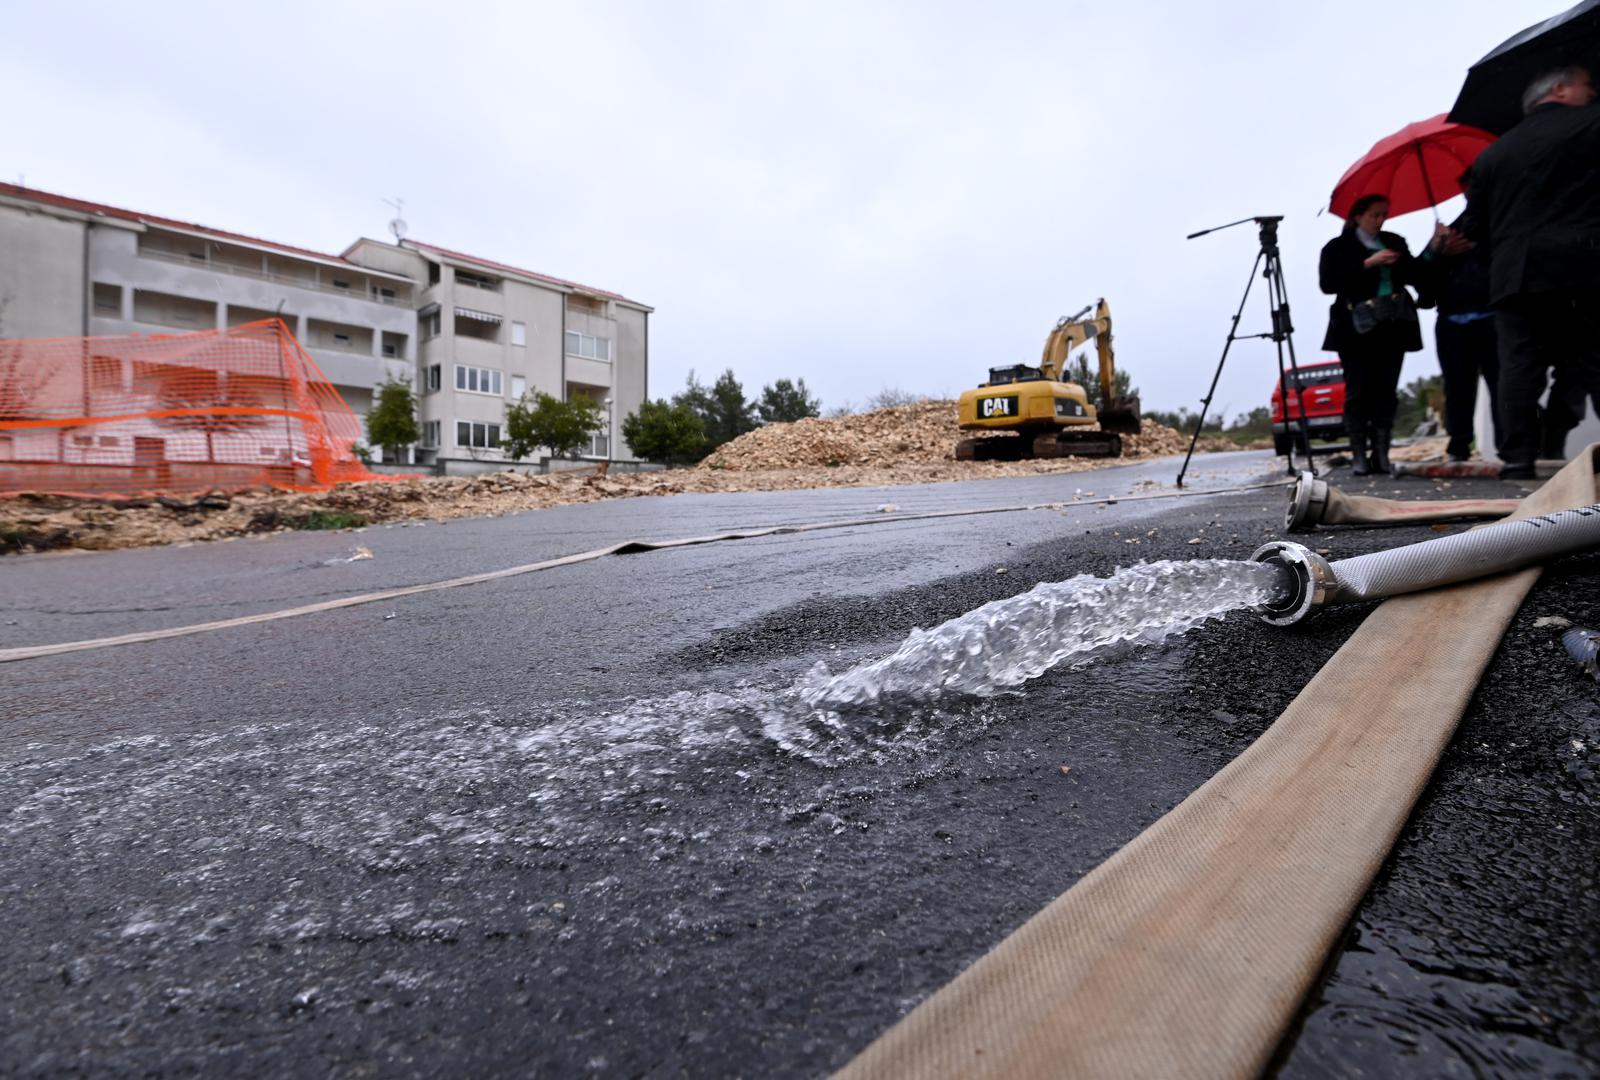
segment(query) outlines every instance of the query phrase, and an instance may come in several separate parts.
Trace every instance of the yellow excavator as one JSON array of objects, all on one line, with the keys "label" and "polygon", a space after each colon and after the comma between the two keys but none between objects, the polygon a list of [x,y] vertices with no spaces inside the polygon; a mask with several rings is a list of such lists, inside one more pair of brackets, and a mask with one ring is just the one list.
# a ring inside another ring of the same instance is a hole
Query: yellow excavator
[{"label": "yellow excavator", "polygon": [[[962,431],[1015,434],[964,438],[955,445],[956,460],[1011,460],[1073,456],[1118,457],[1122,452],[1120,433],[1137,434],[1141,429],[1138,396],[1116,397],[1110,310],[1104,298],[1071,316],[1060,319],[1046,341],[1039,366],[1017,365],[991,369],[988,383],[962,393],[959,402],[959,426]],[[1069,380],[1065,366],[1070,353],[1093,338],[1099,359],[1099,407],[1090,404],[1084,387]]]}]

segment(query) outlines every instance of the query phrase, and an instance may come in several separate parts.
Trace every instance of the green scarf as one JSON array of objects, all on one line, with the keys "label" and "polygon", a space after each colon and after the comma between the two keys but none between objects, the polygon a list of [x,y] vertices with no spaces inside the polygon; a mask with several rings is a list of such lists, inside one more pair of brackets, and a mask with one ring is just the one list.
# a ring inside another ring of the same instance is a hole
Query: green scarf
[{"label": "green scarf", "polygon": [[[1394,291],[1391,269],[1391,265],[1380,266],[1380,277],[1377,296],[1381,297],[1393,295]],[[1385,246],[1380,233],[1376,238],[1379,245],[1379,250],[1386,250]]]}]

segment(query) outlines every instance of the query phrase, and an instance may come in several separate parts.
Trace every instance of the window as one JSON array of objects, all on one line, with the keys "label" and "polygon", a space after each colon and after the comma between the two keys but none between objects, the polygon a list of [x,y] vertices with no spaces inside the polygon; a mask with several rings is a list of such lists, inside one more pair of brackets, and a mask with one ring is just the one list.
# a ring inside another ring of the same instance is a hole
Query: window
[{"label": "window", "polygon": [[93,286],[93,298],[94,310],[97,315],[104,315],[114,317],[120,316],[121,308],[122,288],[119,286],[96,282]]},{"label": "window", "polygon": [[498,446],[500,439],[500,425],[495,423],[456,421],[456,444],[461,447],[476,448],[493,448]]},{"label": "window", "polygon": [[349,348],[353,342],[350,334],[335,332],[332,336],[335,346],[342,348]]},{"label": "window", "polygon": [[500,285],[499,281],[494,278],[457,268],[455,275],[455,279],[458,284],[498,292]]},{"label": "window", "polygon": [[394,304],[397,300],[397,295],[395,290],[391,288],[374,286],[374,296],[379,302],[387,304]]},{"label": "window", "polygon": [[525,396],[527,389],[527,384],[525,376],[513,375],[511,378],[511,398],[519,401]]},{"label": "window", "polygon": [[513,321],[511,325],[511,344],[514,346],[526,346],[526,323]]},{"label": "window", "polygon": [[94,391],[125,391],[124,382],[123,361],[117,357],[96,355],[91,358],[89,372],[89,390]]},{"label": "window", "polygon": [[429,311],[425,310],[419,317],[419,328],[423,340],[428,340],[438,336],[442,331],[442,315],[440,310],[436,307]]},{"label": "window", "polygon": [[333,287],[343,290],[349,290],[351,287],[350,282],[335,278],[330,280]]},{"label": "window", "polygon": [[500,339],[501,317],[492,313],[456,305],[454,312],[453,330],[457,336],[498,343]]},{"label": "window", "polygon": [[439,391],[442,387],[442,365],[438,364],[428,365],[424,370],[423,383],[423,393],[431,393]]},{"label": "window", "polygon": [[502,374],[499,370],[455,365],[455,389],[500,396],[502,392]]},{"label": "window", "polygon": [[441,421],[433,420],[423,422],[423,434],[422,447],[432,449],[439,447],[441,439]]},{"label": "window", "polygon": [[115,447],[119,445],[120,441],[120,437],[116,436],[100,436],[98,442],[101,447]]},{"label": "window", "polygon": [[392,342],[384,342],[382,345],[382,353],[385,358],[394,358],[398,357],[398,348],[396,344]]},{"label": "window", "polygon": [[430,286],[439,284],[441,280],[441,268],[439,262],[428,261],[428,283]]},{"label": "window", "polygon": [[610,352],[611,339],[603,337],[599,337],[568,331],[566,335],[566,354],[610,362],[611,357]]}]

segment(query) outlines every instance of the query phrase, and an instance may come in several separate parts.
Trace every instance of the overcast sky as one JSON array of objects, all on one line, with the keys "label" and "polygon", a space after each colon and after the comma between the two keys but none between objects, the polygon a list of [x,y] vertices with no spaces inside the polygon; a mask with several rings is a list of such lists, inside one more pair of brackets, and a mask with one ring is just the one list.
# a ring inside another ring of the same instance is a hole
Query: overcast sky
[{"label": "overcast sky", "polygon": [[[1257,247],[1253,227],[1185,242],[1186,232],[1250,215],[1284,214],[1283,247],[1302,363],[1318,360],[1328,304],[1316,284],[1316,254],[1339,223],[1320,211],[1336,178],[1380,136],[1449,108],[1469,64],[1517,30],[1563,9],[1562,0],[1143,3],[521,3],[517,4],[175,3],[15,6],[0,37],[0,95],[7,103],[0,175],[32,186],[336,253],[359,235],[386,237],[387,197],[403,196],[413,238],[620,292],[652,305],[650,393],[670,396],[693,368],[705,381],[731,366],[751,396],[776,377],[803,377],[829,408],[890,388],[952,397],[995,365],[1034,361],[1054,320],[1103,295],[1113,307],[1118,357],[1151,408],[1195,407],[1206,389]],[[1264,402],[1276,375],[1270,343],[1241,342],[1230,357],[1215,404],[1230,416]],[[1432,227],[1425,211],[1394,223],[1417,246]],[[1429,350],[1408,360],[1405,379],[1436,372],[1428,313]],[[1242,331],[1265,329],[1266,299],[1256,291]]]}]

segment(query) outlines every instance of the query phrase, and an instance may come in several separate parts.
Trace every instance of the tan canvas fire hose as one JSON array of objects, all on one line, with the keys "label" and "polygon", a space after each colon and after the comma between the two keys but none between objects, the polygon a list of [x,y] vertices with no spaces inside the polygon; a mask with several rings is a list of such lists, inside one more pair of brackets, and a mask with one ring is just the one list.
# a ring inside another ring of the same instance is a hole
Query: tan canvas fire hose
[{"label": "tan canvas fire hose", "polygon": [[1301,472],[1292,490],[1286,514],[1286,526],[1290,532],[1311,530],[1320,524],[1404,525],[1474,518],[1503,518],[1515,512],[1521,504],[1518,499],[1492,499],[1401,501],[1369,496],[1347,494],[1308,472]]},{"label": "tan canvas fire hose", "polygon": [[[1533,568],[1387,600],[1375,609],[1266,733],[1208,782],[872,1043],[839,1074],[851,1077],[1243,1077],[1256,1075],[1266,1064],[1421,793],[1515,611],[1540,572]],[[1529,517],[1596,502],[1596,444],[1524,501],[1515,517]]]}]

